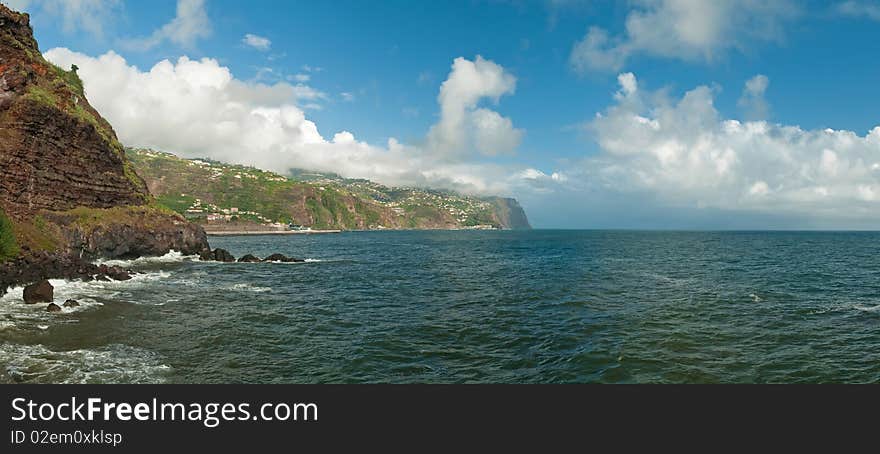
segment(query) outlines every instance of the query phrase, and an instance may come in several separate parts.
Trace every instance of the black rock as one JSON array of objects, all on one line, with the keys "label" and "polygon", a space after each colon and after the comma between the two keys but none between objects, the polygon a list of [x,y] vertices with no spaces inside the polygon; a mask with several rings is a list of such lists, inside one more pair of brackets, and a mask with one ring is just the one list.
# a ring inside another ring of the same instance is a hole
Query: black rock
[{"label": "black rock", "polygon": [[280,254],[273,254],[262,260],[265,262],[278,262],[289,263],[304,262],[304,260],[285,256],[286,255]]},{"label": "black rock", "polygon": [[262,261],[257,257],[253,255],[249,254],[247,254],[239,259],[238,262],[245,263],[257,263]]},{"label": "black rock", "polygon": [[63,303],[63,306],[66,307],[76,307],[80,306],[80,305],[77,300],[69,299]]},{"label": "black rock", "polygon": [[110,279],[118,281],[126,281],[132,279],[130,272],[117,267],[112,267],[108,269],[106,274]]},{"label": "black rock", "polygon": [[226,250],[221,248],[218,248],[213,251],[207,252],[209,251],[203,252],[200,256],[200,260],[211,261],[216,261],[228,263],[235,262],[235,257]]},{"label": "black rock", "polygon": [[42,302],[52,302],[54,298],[54,289],[52,286],[46,279],[37,283],[26,286],[23,293],[23,299],[26,304],[34,304]]},{"label": "black rock", "polygon": [[56,304],[52,303],[51,303],[47,306],[46,311],[49,312],[61,312],[62,310],[62,308]]}]

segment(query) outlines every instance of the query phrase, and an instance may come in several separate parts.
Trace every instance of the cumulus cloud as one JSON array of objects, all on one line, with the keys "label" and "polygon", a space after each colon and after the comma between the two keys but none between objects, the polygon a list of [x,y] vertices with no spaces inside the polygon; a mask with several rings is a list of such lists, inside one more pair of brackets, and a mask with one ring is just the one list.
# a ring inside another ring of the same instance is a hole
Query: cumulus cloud
[{"label": "cumulus cloud", "polygon": [[[810,130],[762,121],[741,121],[722,118],[714,105],[714,90],[706,86],[695,87],[676,100],[643,92],[632,74],[619,76],[621,88],[615,97],[615,103],[588,124],[601,149],[601,153],[584,161],[579,177],[605,193],[626,194],[661,206],[794,215],[807,218],[840,219],[880,219],[876,198],[880,193],[880,126],[863,135],[844,130]],[[766,81],[752,79],[745,90],[763,93],[767,89]]]},{"label": "cumulus cloud", "polygon": [[[175,62],[163,60],[145,72],[132,65],[112,51],[96,58],[59,48],[47,51],[45,57],[62,68],[77,64],[90,101],[114,126],[122,142],[128,145],[150,147],[190,157],[206,157],[258,167],[283,173],[294,167],[335,172],[348,177],[362,177],[393,185],[429,186],[453,189],[471,193],[507,193],[523,181],[515,174],[518,169],[467,159],[466,153],[453,157],[440,148],[423,145],[406,145],[393,138],[379,146],[360,141],[350,131],[341,131],[327,139],[303,111],[315,95],[302,93],[300,86],[281,81],[271,84],[236,79],[228,69],[212,59],[193,60],[183,57]],[[485,152],[508,149],[518,142],[518,133],[507,119],[492,111],[476,107],[483,98],[495,99],[513,91],[514,79],[498,65],[482,58],[472,61],[458,58],[440,96],[442,114],[439,123],[431,131],[433,139],[444,144],[466,138]],[[508,132],[514,133],[515,139],[503,137]]]},{"label": "cumulus cloud", "polygon": [[212,32],[211,23],[205,8],[205,0],[178,0],[175,17],[169,22],[156,30],[148,37],[127,40],[122,43],[125,48],[133,50],[148,50],[160,45],[167,41],[187,49],[193,48],[198,40],[209,37]]},{"label": "cumulus cloud", "polygon": [[249,33],[244,36],[242,43],[255,49],[262,51],[266,51],[270,50],[272,42],[267,38]]},{"label": "cumulus cloud", "polygon": [[498,103],[501,96],[515,93],[516,78],[499,65],[478,55],[475,60],[471,61],[461,57],[454,60],[450,74],[441,86],[438,102],[441,108],[440,121],[432,127],[428,135],[428,146],[436,152],[453,156],[475,150],[486,155],[493,155],[511,152],[518,146],[524,132],[513,127],[512,121],[489,109],[478,107],[480,102],[485,99]]},{"label": "cumulus cloud", "polygon": [[778,41],[782,36],[781,28],[783,23],[797,14],[797,7],[788,0],[637,0],[626,19],[625,32],[619,36],[612,36],[604,29],[591,26],[583,39],[576,43],[570,56],[570,63],[575,70],[582,73],[591,70],[620,70],[632,56],[638,54],[691,61],[712,61],[731,49],[744,50],[750,42]]},{"label": "cumulus cloud", "polygon": [[744,112],[746,119],[751,120],[767,120],[769,113],[769,104],[765,98],[765,94],[769,85],[769,80],[766,76],[759,74],[748,80],[745,85],[742,95],[738,101],[738,105]]}]

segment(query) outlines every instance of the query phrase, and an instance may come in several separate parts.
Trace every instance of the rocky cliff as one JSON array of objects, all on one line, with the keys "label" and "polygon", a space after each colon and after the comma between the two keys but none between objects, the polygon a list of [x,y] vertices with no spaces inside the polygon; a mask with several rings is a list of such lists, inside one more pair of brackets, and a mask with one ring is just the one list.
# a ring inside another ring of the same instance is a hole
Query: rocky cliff
[{"label": "rocky cliff", "polygon": [[17,13],[0,4],[0,214],[7,218],[7,228],[0,229],[5,251],[14,251],[18,257],[49,253],[87,258],[102,257],[132,257],[144,255],[162,255],[173,249],[197,254],[208,247],[204,231],[173,212],[160,208],[148,191],[145,182],[135,172],[109,123],[88,103],[75,67],[67,70],[52,65],[43,58],[34,38],[28,15]]},{"label": "rocky cliff", "polygon": [[491,201],[495,207],[494,212],[500,224],[504,225],[508,228],[514,230],[528,230],[532,228],[529,222],[526,214],[524,210],[517,200],[512,198],[493,197]]}]

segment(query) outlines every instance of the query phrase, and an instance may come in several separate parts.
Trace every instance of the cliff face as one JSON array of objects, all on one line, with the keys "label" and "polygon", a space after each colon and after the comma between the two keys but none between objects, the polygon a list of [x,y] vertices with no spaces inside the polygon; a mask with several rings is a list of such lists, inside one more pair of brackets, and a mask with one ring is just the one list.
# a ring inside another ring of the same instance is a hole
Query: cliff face
[{"label": "cliff face", "polygon": [[0,181],[0,197],[10,213],[31,214],[43,209],[58,211],[81,206],[104,208],[122,205],[142,205],[149,200],[144,182],[127,167],[123,150],[109,124],[90,106],[83,93],[81,82],[76,74],[56,68],[43,59],[33,38],[27,15],[15,13],[0,5],[0,166],[3,170],[3,177]]},{"label": "cliff face", "polygon": [[157,207],[144,182],[129,163],[112,127],[89,105],[75,67],[68,71],[48,63],[41,55],[26,14],[19,14],[0,4],[0,212],[5,212],[11,221],[14,238],[22,254],[39,252],[70,253],[85,257],[107,256],[161,255],[174,248],[195,254],[208,247],[202,228],[185,221],[182,217]]},{"label": "cliff face", "polygon": [[496,208],[495,213],[498,219],[499,224],[504,225],[506,228],[514,230],[530,230],[531,226],[524,210],[516,199],[496,197],[491,199]]}]

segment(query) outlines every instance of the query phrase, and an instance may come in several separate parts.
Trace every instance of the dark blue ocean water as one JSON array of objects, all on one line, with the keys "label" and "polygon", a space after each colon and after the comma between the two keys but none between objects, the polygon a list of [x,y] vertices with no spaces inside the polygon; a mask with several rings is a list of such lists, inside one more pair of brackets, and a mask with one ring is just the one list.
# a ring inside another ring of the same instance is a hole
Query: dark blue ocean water
[{"label": "dark blue ocean water", "polygon": [[176,256],[125,263],[147,273],[128,283],[57,283],[57,299],[72,297],[85,303],[81,308],[54,315],[20,303],[20,289],[0,299],[0,382],[170,382],[349,383],[353,382],[440,383],[482,382],[555,383],[880,382],[880,233],[530,231],[526,232],[359,232],[313,236],[212,238],[212,246],[229,249],[234,255],[281,253],[311,259],[305,264],[225,264],[200,262]]}]

